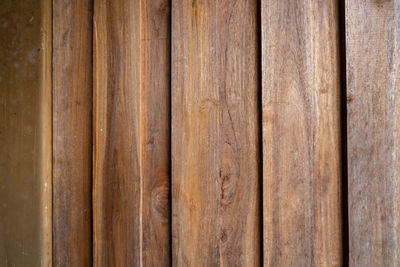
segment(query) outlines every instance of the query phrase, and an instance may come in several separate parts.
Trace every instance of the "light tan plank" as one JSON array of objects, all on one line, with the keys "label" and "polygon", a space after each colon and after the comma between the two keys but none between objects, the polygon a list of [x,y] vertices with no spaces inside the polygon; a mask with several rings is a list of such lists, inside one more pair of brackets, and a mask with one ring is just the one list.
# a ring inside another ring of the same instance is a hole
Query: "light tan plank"
[{"label": "light tan plank", "polygon": [[51,163],[51,26],[51,0],[22,0],[18,1],[2,0],[0,5],[0,147],[0,266],[51,266],[51,248],[52,244],[51,227],[51,191],[51,178],[52,174]]},{"label": "light tan plank", "polygon": [[262,74],[263,180],[264,266],[338,266],[342,265],[341,214],[340,113],[338,34],[338,12],[337,1],[285,1],[262,0]]},{"label": "light tan plank", "polygon": [[208,1],[172,0],[172,149],[173,261],[173,266],[260,266],[260,198],[259,145],[258,74],[257,1],[234,0]]},{"label": "light tan plank", "polygon": [[71,0],[67,1],[53,0],[53,160],[54,164],[53,169],[53,266],[90,266],[92,262],[92,134],[92,26],[93,13],[92,0]]},{"label": "light tan plank", "polygon": [[369,0],[363,0],[346,1],[346,40],[347,96],[348,166],[349,196],[349,250],[350,266],[400,266],[400,232],[399,217],[400,181],[399,172],[400,168],[399,131],[399,99],[400,66],[399,61],[400,1],[396,0],[385,1]]}]

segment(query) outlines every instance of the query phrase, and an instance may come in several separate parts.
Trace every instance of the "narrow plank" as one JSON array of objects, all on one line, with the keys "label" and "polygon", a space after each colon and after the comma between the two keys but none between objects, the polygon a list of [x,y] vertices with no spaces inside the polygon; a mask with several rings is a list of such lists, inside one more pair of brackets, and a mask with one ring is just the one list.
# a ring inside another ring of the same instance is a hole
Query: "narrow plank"
[{"label": "narrow plank", "polygon": [[143,266],[170,266],[171,261],[170,212],[170,121],[170,22],[170,0],[141,0],[141,7],[141,82],[140,86],[141,98],[141,130],[142,188],[142,229],[143,249]]},{"label": "narrow plank", "polygon": [[94,19],[94,55],[94,86],[95,90],[94,135],[94,266],[166,266],[170,265],[169,180],[170,165],[169,154],[169,72],[169,9],[169,1],[127,1],[95,0]]},{"label": "narrow plank", "polygon": [[0,155],[0,266],[51,266],[51,248],[52,244],[51,227],[51,179],[52,175],[51,142],[51,0],[2,0],[0,4],[0,143],[1,150]]},{"label": "narrow plank", "polygon": [[53,266],[90,266],[92,262],[92,212],[91,208],[92,196],[92,86],[92,0],[75,0],[65,1],[53,0],[53,7]]},{"label": "narrow plank", "polygon": [[257,1],[233,0],[212,1],[208,0],[172,0],[172,176],[172,184],[173,266],[260,266],[260,180],[258,86],[258,74]]},{"label": "narrow plank", "polygon": [[400,14],[400,1],[396,0],[385,1],[368,0],[364,1],[346,1],[346,58],[347,88],[348,171],[349,193],[349,252],[350,266],[400,266],[400,228],[399,203],[400,195],[399,184],[400,180],[399,173],[400,169],[399,130],[400,125],[399,108],[399,99],[400,66],[399,62]]},{"label": "narrow plank", "polygon": [[264,266],[338,266],[342,264],[341,234],[341,211],[340,116],[339,67],[338,44],[338,10],[337,1],[309,1],[305,3],[298,1],[283,1],[263,0],[262,5],[262,94],[263,178]]},{"label": "narrow plank", "polygon": [[140,93],[137,89],[140,82],[140,65],[136,64],[140,59],[140,40],[135,36],[140,36],[140,6],[138,1],[108,0],[94,0],[94,7],[94,165],[94,194],[93,199],[94,219],[94,266],[140,266],[140,202]]}]

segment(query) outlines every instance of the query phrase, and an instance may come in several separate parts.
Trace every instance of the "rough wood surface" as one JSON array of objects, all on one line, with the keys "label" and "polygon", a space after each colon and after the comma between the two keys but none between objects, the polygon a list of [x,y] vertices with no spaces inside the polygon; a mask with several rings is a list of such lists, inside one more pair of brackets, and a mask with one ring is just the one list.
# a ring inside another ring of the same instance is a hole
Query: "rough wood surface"
[{"label": "rough wood surface", "polygon": [[346,32],[347,100],[348,162],[349,240],[350,266],[400,266],[400,229],[399,220],[400,179],[399,172],[400,168],[399,131],[400,122],[399,111],[399,99],[400,66],[399,62],[400,28],[400,1],[396,0],[383,1],[374,0],[358,1],[346,1]]},{"label": "rough wood surface", "polygon": [[94,194],[93,199],[94,219],[94,266],[140,266],[140,202],[140,104],[140,93],[137,89],[140,82],[140,65],[136,64],[140,59],[140,40],[134,37],[140,35],[140,6],[137,1],[111,0],[95,0],[94,5],[94,163]]},{"label": "rough wood surface", "polygon": [[92,162],[92,27],[92,0],[71,0],[67,1],[53,0],[53,165],[53,266],[90,266],[92,262]]},{"label": "rough wood surface", "polygon": [[94,260],[95,266],[164,266],[170,264],[169,193],[169,72],[169,1],[151,1],[95,0],[94,28],[95,56],[94,86],[95,90],[94,133]]},{"label": "rough wood surface", "polygon": [[337,0],[303,2],[264,0],[262,4],[262,88],[263,168],[264,266],[340,266],[342,261],[341,236],[340,130],[338,32],[338,13]]},{"label": "rough wood surface", "polygon": [[171,261],[170,214],[170,99],[170,0],[141,0],[141,7],[141,60],[141,82],[140,86],[141,98],[140,102],[141,124],[141,160],[142,171],[141,178],[142,212],[143,266],[170,266]]},{"label": "rough wood surface", "polygon": [[51,227],[51,183],[52,172],[51,167],[51,38],[51,0],[1,0],[0,5],[0,180],[0,266],[51,266],[51,248],[52,244]]},{"label": "rough wood surface", "polygon": [[172,180],[173,266],[260,266],[260,177],[259,146],[258,73],[257,1],[234,0],[208,1],[172,0]]}]

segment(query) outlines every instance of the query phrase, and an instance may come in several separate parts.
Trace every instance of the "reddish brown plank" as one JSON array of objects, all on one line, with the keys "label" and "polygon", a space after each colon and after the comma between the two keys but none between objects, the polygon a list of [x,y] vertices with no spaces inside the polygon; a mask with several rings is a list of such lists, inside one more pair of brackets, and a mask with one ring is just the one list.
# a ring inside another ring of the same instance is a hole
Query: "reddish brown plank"
[{"label": "reddish brown plank", "polygon": [[258,70],[257,1],[233,0],[210,1],[172,0],[172,147],[173,265],[179,266],[260,266],[260,241],[259,149]]},{"label": "reddish brown plank", "polygon": [[94,78],[95,87],[94,132],[94,261],[96,266],[166,266],[170,264],[169,195],[169,65],[169,1],[126,1],[96,0],[94,18],[95,65]]},{"label": "reddish brown plank", "polygon": [[65,1],[53,0],[53,160],[54,164],[53,169],[53,266],[90,266],[92,262],[92,192],[92,70],[92,25],[93,13],[91,0],[73,0]]},{"label": "reddish brown plank", "polygon": [[98,0],[94,1],[94,166],[94,194],[93,198],[94,218],[94,266],[140,266],[140,240],[140,143],[139,132],[140,118],[139,91],[135,90],[140,82],[140,65],[134,63],[140,62],[140,40],[134,37],[140,35],[139,26],[139,18],[140,6],[137,1],[119,1]]}]

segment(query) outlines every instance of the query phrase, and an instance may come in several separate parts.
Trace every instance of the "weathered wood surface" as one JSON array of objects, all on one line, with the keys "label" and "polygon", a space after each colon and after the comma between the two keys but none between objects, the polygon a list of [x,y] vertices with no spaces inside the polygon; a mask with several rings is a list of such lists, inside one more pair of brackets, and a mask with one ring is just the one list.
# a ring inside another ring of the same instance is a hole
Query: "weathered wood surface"
[{"label": "weathered wood surface", "polygon": [[396,0],[384,1],[368,0],[366,1],[346,1],[346,43],[347,101],[348,162],[349,240],[350,266],[400,266],[400,244],[399,205],[400,193],[399,158],[400,154],[399,145],[399,81],[399,76],[400,1]]},{"label": "weathered wood surface", "polygon": [[172,0],[172,176],[172,229],[173,233],[172,248],[173,266],[257,266],[261,264],[260,245],[260,160],[258,90],[258,44],[257,1],[228,0],[216,1],[206,0],[202,1]]},{"label": "weathered wood surface", "polygon": [[47,0],[1,0],[0,6],[0,149],[0,266],[51,266],[51,248],[52,244],[51,227],[51,183],[51,54],[51,1]]},{"label": "weathered wood surface", "polygon": [[94,266],[164,266],[170,264],[169,191],[169,101],[169,6],[168,1],[127,1],[95,0],[94,25],[94,91],[94,222]]},{"label": "weathered wood surface", "polygon": [[340,113],[338,35],[338,12],[337,1],[311,1],[306,4],[299,1],[285,1],[263,0],[261,5],[262,35],[262,125],[263,147],[263,204],[264,266],[339,266],[342,262],[341,218]]},{"label": "weathered wood surface", "polygon": [[143,249],[142,255],[143,261],[143,266],[170,266],[171,258],[170,186],[170,76],[170,0],[141,0],[141,46],[140,50],[141,56],[140,88],[141,96],[140,104],[141,122],[141,160],[142,172],[141,176],[142,190],[142,229]]},{"label": "weathered wood surface", "polygon": [[94,266],[139,266],[140,262],[140,160],[140,93],[138,89],[140,81],[140,65],[136,64],[140,59],[140,40],[134,37],[140,35],[140,6],[138,1],[109,0],[95,0],[94,5],[94,166],[94,197],[93,201],[94,215]]},{"label": "weathered wood surface", "polygon": [[92,112],[92,25],[93,13],[92,0],[73,0],[67,1],[53,0],[53,7],[53,266],[90,266],[92,262]]}]

